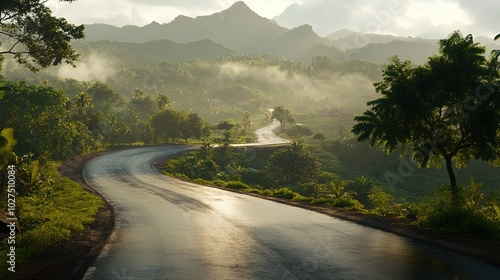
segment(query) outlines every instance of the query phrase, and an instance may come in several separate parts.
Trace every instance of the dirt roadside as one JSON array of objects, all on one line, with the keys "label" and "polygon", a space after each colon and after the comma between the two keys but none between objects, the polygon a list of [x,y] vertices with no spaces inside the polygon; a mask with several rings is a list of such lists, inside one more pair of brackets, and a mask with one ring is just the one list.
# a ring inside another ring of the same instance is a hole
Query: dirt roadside
[{"label": "dirt roadside", "polygon": [[[16,271],[15,276],[8,279],[19,280],[45,280],[49,279],[54,280],[81,280],[84,276],[87,269],[99,254],[101,250],[106,243],[114,227],[114,215],[112,207],[103,199],[105,205],[98,212],[93,222],[87,225],[83,232],[73,234],[70,240],[56,246],[49,248]],[[90,158],[104,154],[103,152],[89,155],[76,158],[60,166],[58,171],[63,175],[80,184],[82,188],[89,192],[100,196],[97,192],[84,183],[82,179],[82,170],[85,163]]]},{"label": "dirt roadside", "polygon": [[[114,215],[112,207],[105,200],[105,205],[98,213],[94,222],[88,225],[84,231],[73,235],[71,240],[50,248],[30,261],[22,270],[18,271],[13,279],[46,280],[44,279],[63,280],[82,279],[87,269],[95,259],[107,241],[114,228]],[[214,186],[207,186],[269,200],[322,213],[334,217],[364,225],[443,247],[482,260],[500,268],[500,241],[480,240],[465,236],[456,236],[435,234],[422,232],[405,220],[384,217],[328,207],[310,205],[306,203],[294,202],[288,200]],[[61,174],[77,182],[86,190],[97,195],[100,195],[82,181],[81,172],[85,162],[89,159],[105,153],[99,153],[78,158],[64,164],[58,169]],[[157,169],[161,168],[162,159],[154,165]]]}]

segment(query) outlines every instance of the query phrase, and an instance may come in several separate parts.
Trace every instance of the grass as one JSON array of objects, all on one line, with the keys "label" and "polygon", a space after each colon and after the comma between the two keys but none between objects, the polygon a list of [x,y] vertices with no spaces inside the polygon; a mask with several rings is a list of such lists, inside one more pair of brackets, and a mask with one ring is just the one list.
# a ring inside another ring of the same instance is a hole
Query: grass
[{"label": "grass", "polygon": [[[16,268],[26,263],[31,258],[45,249],[51,246],[59,244],[64,241],[68,240],[73,232],[80,232],[84,230],[86,224],[91,223],[98,211],[103,205],[102,200],[98,197],[83,190],[80,185],[66,178],[64,178],[55,171],[55,167],[51,165],[50,176],[54,181],[52,185],[41,190],[33,195],[25,197],[19,197],[17,200],[17,207],[18,217],[22,231],[22,235],[18,233],[16,243]],[[7,266],[6,262],[1,262],[0,267],[0,276],[7,272]],[[6,244],[2,244],[0,248],[0,254],[4,257],[7,252]]]}]

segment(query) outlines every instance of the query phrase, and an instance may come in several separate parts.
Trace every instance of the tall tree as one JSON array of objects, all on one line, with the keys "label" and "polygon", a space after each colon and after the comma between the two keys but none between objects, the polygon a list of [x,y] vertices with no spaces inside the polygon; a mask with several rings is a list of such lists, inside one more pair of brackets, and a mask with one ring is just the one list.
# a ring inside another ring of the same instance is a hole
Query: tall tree
[{"label": "tall tree", "polygon": [[159,94],[156,99],[157,107],[158,105],[159,110],[164,110],[168,108],[168,107],[171,103],[171,101],[169,97],[165,95],[161,94]]},{"label": "tall tree", "polygon": [[446,39],[440,41],[439,55],[431,56],[425,65],[413,68],[410,62],[393,58],[390,64],[385,67],[382,82],[375,84],[376,91],[383,96],[367,104],[372,107],[361,116],[354,117],[357,122],[352,131],[359,136],[358,141],[369,141],[372,146],[381,146],[386,152],[391,152],[401,145],[404,151],[413,150],[413,157],[423,168],[432,164],[438,165],[444,160],[450,181],[452,195],[456,202],[458,198],[458,189],[456,177],[453,168],[453,160],[459,166],[466,163],[471,159],[480,159],[491,162],[500,156],[500,94],[498,90],[498,72],[490,70],[496,65],[496,60],[488,61],[483,56],[485,49],[474,42],[471,35],[464,37],[458,32],[454,32]]},{"label": "tall tree", "polygon": [[85,132],[78,128],[78,123],[68,119],[65,104],[66,100],[62,92],[50,87],[33,86],[29,86],[24,83],[7,84],[11,90],[6,90],[0,93],[0,120],[1,128],[10,127],[15,128],[15,137],[18,143],[13,150],[19,155],[25,155],[30,153],[34,153],[35,157],[43,156],[51,158],[57,157],[61,159],[68,151],[68,147],[71,147]]},{"label": "tall tree", "polygon": [[286,124],[295,122],[295,118],[294,117],[289,109],[284,107],[285,106],[279,106],[275,107],[272,113],[272,117],[273,119],[277,119],[280,123],[282,127],[285,127]]},{"label": "tall tree", "polygon": [[[78,56],[70,43],[72,40],[85,38],[83,25],[77,26],[70,24],[63,18],[58,18],[53,16],[50,9],[44,5],[48,0],[9,0],[0,2],[0,34],[3,35],[2,48],[0,52],[0,62],[4,55],[13,55],[17,62],[27,67],[33,71],[38,71],[38,66],[47,67],[51,65],[58,65],[64,62],[72,64],[77,60]],[[59,1],[72,2],[76,0],[61,0]]]},{"label": "tall tree", "polygon": [[269,159],[266,166],[266,170],[275,180],[287,183],[304,183],[315,178],[320,170],[320,165],[318,159],[305,150],[302,144],[298,142],[294,142],[291,146],[280,149],[272,154]]},{"label": "tall tree", "polygon": [[74,100],[75,105],[78,109],[78,114],[80,118],[80,120],[82,120],[84,113],[85,108],[90,107],[92,107],[92,97],[90,97],[87,93],[83,92],[78,92]]}]

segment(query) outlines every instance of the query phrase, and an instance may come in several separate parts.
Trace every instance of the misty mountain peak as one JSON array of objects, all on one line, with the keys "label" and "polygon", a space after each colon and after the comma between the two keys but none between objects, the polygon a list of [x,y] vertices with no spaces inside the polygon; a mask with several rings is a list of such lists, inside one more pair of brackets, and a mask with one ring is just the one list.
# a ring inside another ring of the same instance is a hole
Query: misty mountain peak
[{"label": "misty mountain peak", "polygon": [[241,1],[234,3],[232,6],[225,10],[219,13],[218,14],[222,16],[226,16],[243,17],[254,16],[261,17],[256,13],[242,1]]}]

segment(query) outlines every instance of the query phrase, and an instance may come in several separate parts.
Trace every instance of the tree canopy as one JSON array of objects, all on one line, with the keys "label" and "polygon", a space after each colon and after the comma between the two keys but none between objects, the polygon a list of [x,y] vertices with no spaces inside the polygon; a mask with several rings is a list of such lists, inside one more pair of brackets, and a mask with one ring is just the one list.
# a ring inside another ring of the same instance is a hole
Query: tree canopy
[{"label": "tree canopy", "polygon": [[33,86],[29,86],[24,83],[19,82],[13,84],[7,83],[6,89],[0,92],[0,124],[5,128],[12,127],[15,131],[15,136],[18,144],[14,150],[18,155],[26,155],[32,153],[37,157],[44,156],[51,158],[60,158],[66,154],[68,147],[73,146],[74,142],[81,138],[79,134],[88,133],[81,128],[79,122],[75,122],[67,118],[67,113],[65,107],[66,100],[62,92],[50,87]]},{"label": "tree canopy", "polygon": [[[0,53],[0,63],[5,55],[13,55],[17,62],[33,71],[37,71],[39,66],[44,68],[53,65],[58,65],[64,62],[72,64],[77,60],[78,56],[70,43],[71,40],[77,39],[81,39],[85,37],[83,25],[77,26],[69,23],[63,18],[58,18],[53,16],[50,9],[45,6],[46,0],[10,0],[0,2],[0,34],[8,39],[1,42],[3,49]],[[72,2],[76,0],[59,0],[66,2]]]},{"label": "tree canopy", "polygon": [[288,123],[294,123],[295,119],[290,109],[286,108],[283,106],[278,106],[273,109],[272,114],[272,119],[275,119],[279,121],[282,127],[283,127]]},{"label": "tree canopy", "polygon": [[372,108],[354,119],[358,122],[353,128],[352,132],[358,136],[358,141],[368,141],[373,146],[378,146],[390,153],[401,145],[404,153],[412,149],[413,158],[423,167],[433,164],[439,165],[444,159],[450,180],[452,193],[456,196],[458,191],[456,178],[453,169],[453,160],[459,166],[466,163],[471,159],[480,159],[486,161],[492,161],[500,157],[500,94],[498,90],[498,73],[496,69],[496,60],[487,61],[484,55],[485,49],[474,42],[471,35],[464,37],[458,32],[454,32],[446,39],[441,40],[439,54],[429,58],[426,64],[413,68],[411,62],[393,58],[383,71],[383,81],[375,84],[376,91],[383,96],[367,104]]},{"label": "tree canopy", "polygon": [[302,183],[307,182],[316,177],[320,169],[320,165],[318,159],[305,150],[302,144],[298,142],[294,142],[291,146],[283,148],[273,153],[268,160],[266,167],[267,172],[276,180],[286,183]]}]

